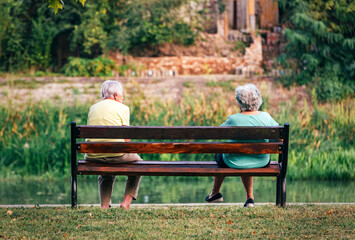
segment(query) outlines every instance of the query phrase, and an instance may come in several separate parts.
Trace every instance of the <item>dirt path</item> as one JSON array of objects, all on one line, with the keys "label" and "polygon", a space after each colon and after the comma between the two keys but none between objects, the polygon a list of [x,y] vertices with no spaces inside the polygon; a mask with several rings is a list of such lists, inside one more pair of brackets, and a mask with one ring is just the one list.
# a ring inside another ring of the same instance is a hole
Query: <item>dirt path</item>
[{"label": "dirt path", "polygon": [[[130,98],[134,97],[135,93],[143,94],[147,97],[168,100],[178,100],[182,98],[184,91],[193,91],[197,93],[212,94],[217,91],[227,95],[233,102],[234,96],[234,88],[247,82],[254,83],[260,90],[264,98],[266,97],[271,108],[277,107],[281,101],[288,101],[294,98],[297,103],[303,105],[305,98],[310,104],[310,96],[306,91],[305,87],[293,87],[289,89],[284,88],[273,79],[263,76],[258,76],[251,78],[247,78],[234,75],[205,75],[201,76],[190,76],[142,78],[133,77],[129,78],[107,78],[120,81],[124,86],[126,95]],[[0,78],[0,94],[1,98],[0,102],[3,104],[9,103],[17,105],[31,102],[32,103],[49,100],[55,103],[60,103],[87,102],[92,103],[100,100],[100,86],[105,79],[80,77],[73,78],[65,77],[41,77],[37,78],[29,77],[11,77],[7,78]]]}]

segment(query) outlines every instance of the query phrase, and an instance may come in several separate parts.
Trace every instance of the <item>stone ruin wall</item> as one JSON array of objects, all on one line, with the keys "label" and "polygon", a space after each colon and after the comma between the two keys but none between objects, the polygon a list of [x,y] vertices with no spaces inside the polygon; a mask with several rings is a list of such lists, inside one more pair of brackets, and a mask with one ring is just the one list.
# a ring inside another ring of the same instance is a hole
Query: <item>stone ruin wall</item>
[{"label": "stone ruin wall", "polygon": [[[261,37],[255,37],[253,42],[246,50],[244,56],[240,57],[194,57],[190,56],[176,57],[128,57],[125,59],[125,63],[135,66],[140,66],[136,68],[136,72],[129,70],[126,72],[126,76],[155,77],[160,77],[184,75],[222,74],[231,74],[244,75],[263,74],[262,61],[263,61],[262,50],[262,41]],[[121,56],[110,56],[117,62],[122,63]]]}]

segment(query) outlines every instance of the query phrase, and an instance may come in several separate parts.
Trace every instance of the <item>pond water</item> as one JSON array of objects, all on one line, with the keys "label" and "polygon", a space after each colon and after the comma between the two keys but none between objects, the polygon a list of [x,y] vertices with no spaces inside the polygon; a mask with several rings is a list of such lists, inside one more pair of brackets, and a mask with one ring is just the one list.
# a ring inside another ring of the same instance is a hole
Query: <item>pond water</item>
[{"label": "pond water", "polygon": [[[142,177],[138,199],[133,203],[203,203],[205,196],[209,194],[212,187],[213,177]],[[6,181],[2,180],[0,190],[0,205],[23,204],[70,204],[70,180],[60,181]],[[308,203],[327,202],[346,202],[348,203],[355,202],[355,182],[323,181],[288,181],[287,186],[287,202],[291,203],[304,202]],[[96,178],[90,178],[78,176],[78,204],[99,204],[99,199]],[[263,203],[269,202],[274,204],[276,192],[276,179],[266,178],[254,178],[254,194],[256,202]],[[245,201],[245,193],[240,178],[230,177],[224,181],[221,192],[223,195],[225,203],[241,203]],[[125,177],[121,176],[116,179],[112,200],[113,203],[118,204],[122,199],[124,189]]]}]

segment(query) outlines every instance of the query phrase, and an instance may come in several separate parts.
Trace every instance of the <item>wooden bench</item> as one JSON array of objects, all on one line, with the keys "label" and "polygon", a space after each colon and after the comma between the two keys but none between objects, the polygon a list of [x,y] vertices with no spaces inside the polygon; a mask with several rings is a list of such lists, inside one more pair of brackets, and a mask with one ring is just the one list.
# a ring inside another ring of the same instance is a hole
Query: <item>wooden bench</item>
[{"label": "wooden bench", "polygon": [[[276,190],[276,205],[286,206],[286,176],[288,156],[289,124],[284,124],[284,126],[270,127],[194,127],[190,126],[170,127],[151,126],[147,127],[137,126],[94,126],[76,125],[76,122],[71,122],[71,199],[72,207],[77,207],[77,175],[130,175],[153,176],[215,176],[219,175],[232,176],[277,176]],[[77,153],[193,153],[228,153],[251,154],[278,154],[278,161],[272,162],[263,168],[243,169],[221,168],[212,160],[208,161],[181,161],[177,162],[169,161],[144,161],[125,164],[111,164],[87,162],[83,160],[77,161]],[[151,142],[94,142],[76,141],[81,138],[132,139],[150,139],[159,140],[164,139],[181,141],[163,142],[159,141]],[[250,140],[269,139],[269,142],[227,142],[227,139]],[[205,141],[201,142],[201,140],[215,140],[215,142]],[[200,140],[197,142],[192,142],[192,140]]]}]

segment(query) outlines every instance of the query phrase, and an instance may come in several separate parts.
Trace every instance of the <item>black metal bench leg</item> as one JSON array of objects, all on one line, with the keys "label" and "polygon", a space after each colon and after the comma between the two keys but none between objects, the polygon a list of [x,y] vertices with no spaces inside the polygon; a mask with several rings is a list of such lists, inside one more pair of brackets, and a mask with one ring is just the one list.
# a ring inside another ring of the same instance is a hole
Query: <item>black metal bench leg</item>
[{"label": "black metal bench leg", "polygon": [[72,176],[71,179],[71,204],[72,208],[76,208],[77,206],[77,178],[76,176]]},{"label": "black metal bench leg", "polygon": [[281,177],[279,176],[277,177],[276,188],[276,206],[280,206],[281,202]]},{"label": "black metal bench leg", "polygon": [[78,207],[77,206],[77,155],[76,150],[77,152],[76,142],[76,138],[79,136],[78,131],[76,127],[76,122],[71,122],[71,202],[72,208]]},{"label": "black metal bench leg", "polygon": [[288,156],[289,136],[289,127],[290,127],[288,123],[285,123],[284,126],[284,147],[282,155],[278,155],[280,156],[279,161],[282,160],[281,169],[280,179],[281,183],[281,207],[283,207],[283,209],[286,205],[286,177],[288,161]]},{"label": "black metal bench leg", "polygon": [[286,178],[285,176],[280,179],[281,181],[281,207],[283,207],[283,209],[286,205]]}]

